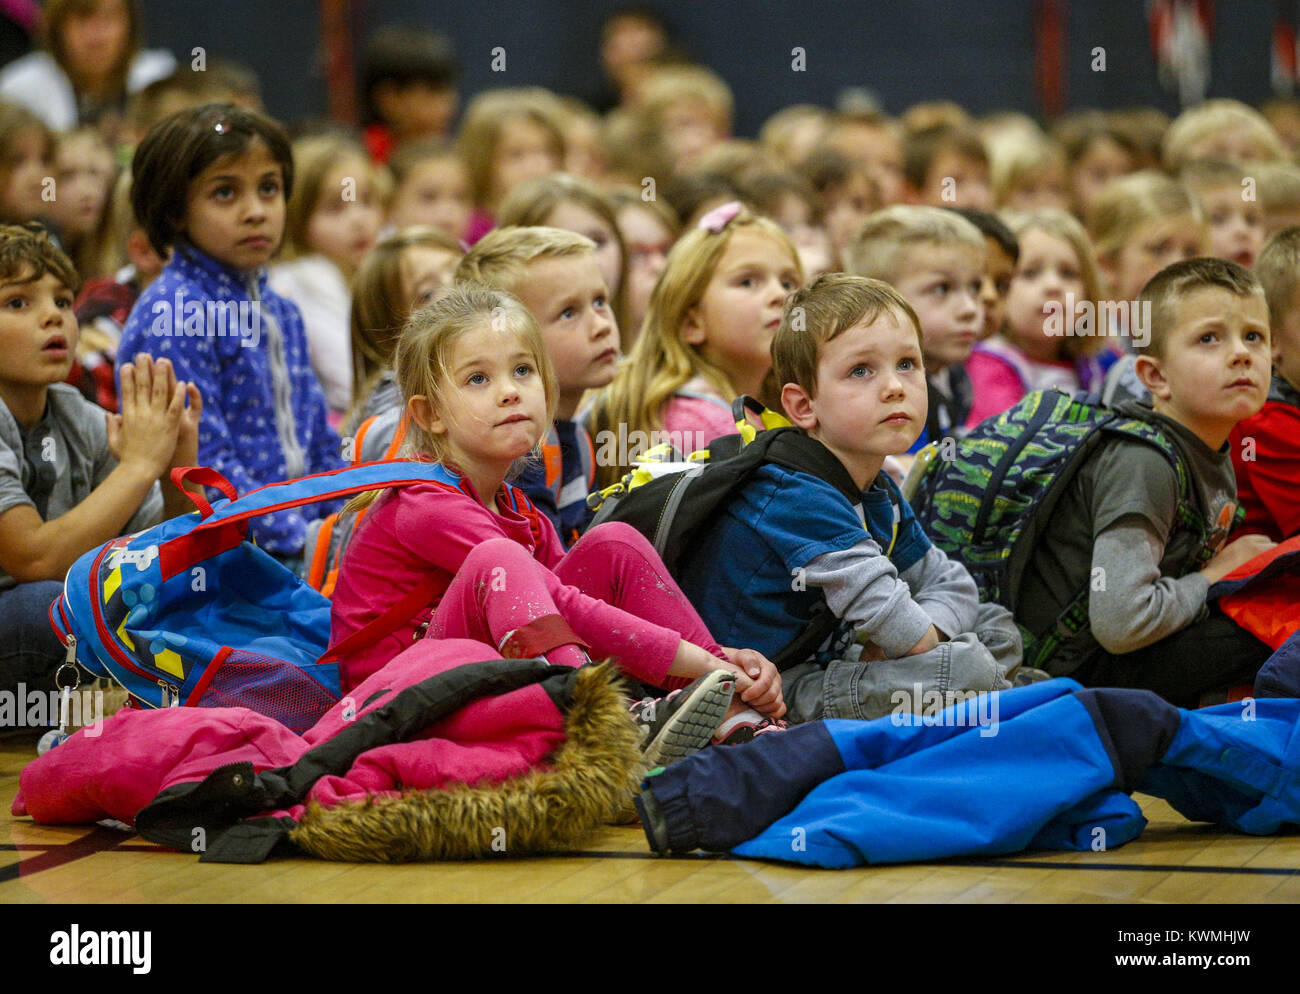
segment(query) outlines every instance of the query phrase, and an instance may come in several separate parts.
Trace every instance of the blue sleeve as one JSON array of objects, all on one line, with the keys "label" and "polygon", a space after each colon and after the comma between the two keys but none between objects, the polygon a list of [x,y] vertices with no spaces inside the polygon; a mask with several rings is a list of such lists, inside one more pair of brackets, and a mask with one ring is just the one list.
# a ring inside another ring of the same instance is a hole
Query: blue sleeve
[{"label": "blue sleeve", "polygon": [[[153,302],[159,297],[146,291],[129,315],[119,344],[118,365],[115,374],[120,395],[121,365],[143,352],[157,359],[166,358],[172,363],[177,379],[193,382],[202,395],[203,405],[199,431],[199,461],[221,473],[242,494],[262,484],[245,469],[223,413],[223,361],[218,349],[222,342],[232,342],[237,350],[240,346],[238,339],[222,339],[153,333]],[[171,323],[160,318],[160,327]]]},{"label": "blue sleeve", "polygon": [[[119,347],[120,362],[141,352],[171,361],[178,379],[193,382],[204,398],[199,431],[199,463],[218,471],[241,496],[270,482],[250,469],[247,452],[242,452],[225,411],[234,398],[228,395],[234,364],[252,362],[239,337],[214,337],[153,333],[154,301],[168,303],[164,295],[177,286],[160,281],[140,298],[128,319]],[[326,505],[316,505],[253,518],[249,523],[250,533],[259,546],[276,555],[297,555],[304,546],[308,516],[319,512]],[[201,299],[199,292],[183,286],[190,299]],[[120,391],[120,363],[117,377]],[[160,321],[160,327],[171,322]]]},{"label": "blue sleeve", "polygon": [[864,527],[849,501],[829,484],[809,474],[768,465],[757,471],[754,485],[746,488],[735,509],[736,516],[746,520],[780,558],[788,571],[801,568],[822,554],[850,548],[863,538]]}]

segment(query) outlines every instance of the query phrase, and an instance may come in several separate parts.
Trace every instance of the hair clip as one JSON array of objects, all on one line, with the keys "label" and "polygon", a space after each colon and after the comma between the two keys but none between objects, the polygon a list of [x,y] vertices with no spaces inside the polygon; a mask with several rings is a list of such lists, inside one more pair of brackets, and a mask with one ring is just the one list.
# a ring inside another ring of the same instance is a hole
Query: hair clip
[{"label": "hair clip", "polygon": [[698,223],[698,228],[709,231],[716,234],[720,232],[735,218],[742,208],[742,204],[738,201],[730,201],[711,210],[701,217]]}]

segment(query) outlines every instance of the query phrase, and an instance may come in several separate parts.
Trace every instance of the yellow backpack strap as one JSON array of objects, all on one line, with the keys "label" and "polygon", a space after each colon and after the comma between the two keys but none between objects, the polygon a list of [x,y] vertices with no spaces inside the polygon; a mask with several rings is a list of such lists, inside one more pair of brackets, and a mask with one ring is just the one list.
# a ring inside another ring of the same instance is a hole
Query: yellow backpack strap
[{"label": "yellow backpack strap", "polygon": [[791,422],[782,415],[765,407],[761,402],[747,395],[742,395],[734,399],[732,406],[732,413],[743,441],[746,445],[753,441],[758,431],[750,420],[748,415],[752,414],[758,417],[764,430],[791,426]]},{"label": "yellow backpack strap", "polygon": [[939,443],[931,442],[915,453],[915,457],[900,489],[904,499],[910,503],[920,489],[921,483],[929,466],[939,454]]},{"label": "yellow backpack strap", "polygon": [[617,482],[598,491],[589,494],[586,502],[589,509],[598,510],[607,498],[619,496],[647,483],[654,479],[654,475],[648,470],[638,466]]}]

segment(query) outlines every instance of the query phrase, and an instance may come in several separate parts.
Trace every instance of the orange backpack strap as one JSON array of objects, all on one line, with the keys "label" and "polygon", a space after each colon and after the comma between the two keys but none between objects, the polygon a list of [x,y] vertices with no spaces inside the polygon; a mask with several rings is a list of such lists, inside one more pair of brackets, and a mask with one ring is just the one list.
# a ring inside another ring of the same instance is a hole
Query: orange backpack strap
[{"label": "orange backpack strap", "polygon": [[379,415],[373,415],[365,419],[358,427],[353,440],[353,450],[352,461],[354,465],[362,463],[362,453],[364,441],[366,435]]},{"label": "orange backpack strap", "polygon": [[[408,415],[404,413],[399,422],[393,438],[385,453],[384,459],[395,459],[405,439],[408,423]],[[360,447],[358,443],[358,452],[360,451]]]},{"label": "orange backpack strap", "polygon": [[552,423],[543,444],[542,449],[546,486],[552,493],[557,503],[562,482],[562,454],[558,435]]},{"label": "orange backpack strap", "polygon": [[308,584],[315,589],[323,592],[323,585],[326,578],[326,570],[331,539],[338,517],[337,512],[327,516],[323,521],[317,536],[311,564],[307,579]]}]

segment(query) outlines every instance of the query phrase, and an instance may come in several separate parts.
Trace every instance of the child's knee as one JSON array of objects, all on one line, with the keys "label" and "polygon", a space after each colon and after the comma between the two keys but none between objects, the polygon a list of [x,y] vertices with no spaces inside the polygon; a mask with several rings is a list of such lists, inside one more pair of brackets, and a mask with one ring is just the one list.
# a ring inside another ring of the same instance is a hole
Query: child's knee
[{"label": "child's knee", "polygon": [[480,543],[472,549],[466,557],[458,573],[481,579],[498,579],[504,582],[512,570],[524,568],[536,570],[536,563],[525,549],[515,541],[505,538],[494,538]]},{"label": "child's knee", "polygon": [[605,522],[588,531],[573,548],[584,547],[588,549],[599,546],[609,551],[617,549],[633,549],[644,557],[658,557],[649,541],[635,527],[623,522]]}]

